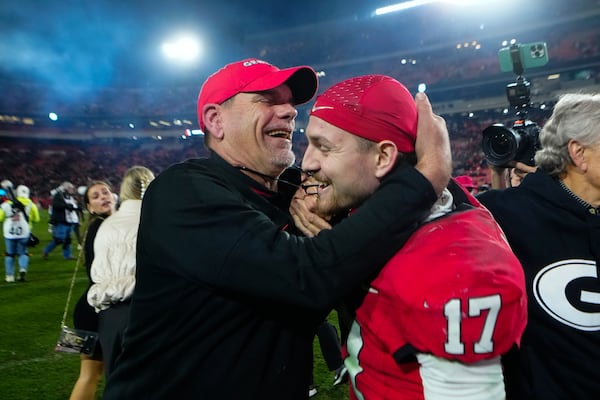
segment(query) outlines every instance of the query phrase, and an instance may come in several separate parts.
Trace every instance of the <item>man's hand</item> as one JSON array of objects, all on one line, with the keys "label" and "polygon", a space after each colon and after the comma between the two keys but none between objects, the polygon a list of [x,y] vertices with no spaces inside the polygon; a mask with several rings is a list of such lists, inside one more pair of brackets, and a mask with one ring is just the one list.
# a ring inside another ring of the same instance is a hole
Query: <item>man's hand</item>
[{"label": "man's hand", "polygon": [[294,221],[296,227],[307,237],[315,237],[322,229],[331,229],[331,226],[327,220],[316,213],[317,209],[318,195],[307,195],[304,190],[300,187],[294,196],[290,205],[290,213]]},{"label": "man's hand", "polygon": [[537,167],[528,165],[521,162],[509,162],[510,165],[505,167],[499,166],[491,166],[491,171],[492,189],[503,189],[509,187],[514,187],[519,186],[521,182],[528,173],[536,172]]},{"label": "man's hand", "polygon": [[452,163],[449,138],[445,120],[440,116],[433,113],[431,105],[427,97],[424,93],[418,92],[415,99],[418,115],[418,120],[417,135],[415,147],[417,159],[416,169],[424,175],[429,180],[437,194],[440,195],[447,185],[450,179],[452,171]]},{"label": "man's hand", "polygon": [[510,184],[514,187],[519,186],[522,181],[528,173],[534,173],[537,169],[537,167],[528,165],[520,162],[516,162],[513,169],[510,172]]}]

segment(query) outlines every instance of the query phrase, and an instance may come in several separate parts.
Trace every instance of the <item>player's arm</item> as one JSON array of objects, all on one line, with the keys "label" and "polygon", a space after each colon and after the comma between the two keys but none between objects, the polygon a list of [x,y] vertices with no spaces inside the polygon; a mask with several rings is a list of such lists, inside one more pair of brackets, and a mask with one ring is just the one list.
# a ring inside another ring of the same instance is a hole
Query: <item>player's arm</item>
[{"label": "player's arm", "polygon": [[423,384],[424,396],[425,400],[445,400],[450,399],[473,400],[504,400],[506,396],[501,362],[499,357],[468,364],[427,354],[418,353],[417,358],[420,368],[420,374]]}]

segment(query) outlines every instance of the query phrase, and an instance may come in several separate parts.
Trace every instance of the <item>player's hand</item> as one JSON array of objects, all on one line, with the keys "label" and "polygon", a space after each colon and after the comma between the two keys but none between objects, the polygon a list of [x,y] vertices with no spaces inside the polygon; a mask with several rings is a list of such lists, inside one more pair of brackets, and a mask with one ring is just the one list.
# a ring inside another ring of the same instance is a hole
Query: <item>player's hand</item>
[{"label": "player's hand", "polygon": [[433,113],[431,105],[427,96],[424,93],[418,92],[415,98],[416,106],[418,114],[418,120],[417,135],[415,147],[417,158],[416,168],[429,180],[437,194],[440,195],[449,182],[452,171],[452,163],[449,137],[445,121],[442,117]]}]

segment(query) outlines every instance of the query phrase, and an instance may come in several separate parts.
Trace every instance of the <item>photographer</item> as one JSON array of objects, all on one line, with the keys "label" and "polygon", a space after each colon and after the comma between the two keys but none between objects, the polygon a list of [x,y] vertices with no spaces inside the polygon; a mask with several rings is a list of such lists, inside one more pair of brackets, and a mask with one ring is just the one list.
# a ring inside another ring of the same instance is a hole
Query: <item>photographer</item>
[{"label": "photographer", "polygon": [[502,227],[513,250],[519,259],[525,272],[528,297],[528,323],[519,350],[511,353],[503,359],[506,381],[507,399],[597,399],[600,392],[600,371],[597,366],[600,355],[600,316],[598,264],[600,257],[600,128],[600,94],[568,94],[561,97],[540,134],[541,148],[535,155],[536,172],[527,174],[518,187],[488,191],[477,198],[488,208]]},{"label": "photographer", "polygon": [[29,253],[27,248],[34,223],[40,222],[39,210],[36,205],[30,198],[30,189],[24,185],[17,186],[16,191],[16,196],[12,191],[12,183],[6,180],[2,182],[2,187],[7,189],[10,194],[8,199],[0,205],[0,222],[3,222],[3,233],[5,240],[5,269],[6,275],[5,279],[7,283],[15,282],[15,264],[18,263],[19,271],[19,275],[16,281],[24,282],[26,274],[29,268]]},{"label": "photographer", "polygon": [[[494,124],[483,130],[482,148],[487,162],[491,169],[492,189],[501,189],[518,186],[527,174],[536,171],[534,156],[541,146],[539,138],[540,129],[537,124],[527,119],[527,114],[530,103],[528,88],[521,96],[514,97],[508,90],[508,98],[511,105],[517,109],[517,120],[510,129],[501,124]],[[517,82],[522,82],[521,76]]]},{"label": "photographer", "polygon": [[52,241],[43,249],[43,259],[47,260],[52,250],[57,246],[62,245],[62,252],[65,260],[73,260],[76,258],[72,256],[71,243],[72,240],[71,235],[74,225],[79,223],[78,213],[79,209],[77,202],[74,196],[76,192],[75,186],[70,182],[63,182],[57,189],[53,196],[52,203],[52,212],[50,216],[50,223],[53,227],[52,234]]}]

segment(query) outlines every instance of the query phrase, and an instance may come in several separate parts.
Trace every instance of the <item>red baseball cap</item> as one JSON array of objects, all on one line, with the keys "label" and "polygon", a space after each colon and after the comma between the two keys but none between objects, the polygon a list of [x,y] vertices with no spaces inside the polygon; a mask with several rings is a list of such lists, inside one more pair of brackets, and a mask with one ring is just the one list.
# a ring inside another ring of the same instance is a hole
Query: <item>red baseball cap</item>
[{"label": "red baseball cap", "polygon": [[384,140],[390,140],[394,142],[401,153],[414,153],[417,129],[417,114],[415,102],[412,95],[404,85],[389,76],[381,75],[366,75],[348,79],[334,85],[318,97],[311,111],[311,115],[322,119],[335,126],[358,136],[377,142]]},{"label": "red baseball cap", "polygon": [[456,182],[457,182],[466,188],[469,189],[475,188],[475,185],[473,180],[471,176],[465,175],[460,175],[462,176],[458,176],[455,178]]},{"label": "red baseball cap", "polygon": [[286,82],[290,88],[296,105],[306,103],[316,94],[318,83],[316,72],[310,66],[300,66],[284,69],[280,69],[262,60],[252,58],[228,64],[207,78],[200,91],[197,106],[199,124],[201,129],[205,128],[202,115],[203,106],[210,103],[220,104],[239,93],[258,92],[273,89]]}]

